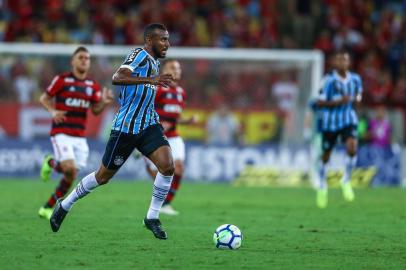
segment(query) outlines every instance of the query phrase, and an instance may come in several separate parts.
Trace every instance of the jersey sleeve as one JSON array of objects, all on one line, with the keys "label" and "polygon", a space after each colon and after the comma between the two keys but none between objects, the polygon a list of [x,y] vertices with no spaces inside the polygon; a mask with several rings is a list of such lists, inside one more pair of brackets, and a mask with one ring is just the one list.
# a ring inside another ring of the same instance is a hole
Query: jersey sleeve
[{"label": "jersey sleeve", "polygon": [[127,68],[129,69],[133,72],[136,68],[140,66],[140,64],[144,61],[147,56],[147,54],[144,50],[140,49],[137,49],[130,52],[123,63],[120,67],[121,68]]},{"label": "jersey sleeve", "polygon": [[47,86],[46,92],[48,95],[53,97],[54,96],[59,92],[62,90],[63,81],[63,77],[62,79],[59,75],[57,76],[55,76],[48,87]]},{"label": "jersey sleeve", "polygon": [[331,78],[327,77],[324,77],[321,83],[321,87],[319,93],[318,100],[325,101],[330,100],[331,98],[331,92],[332,82]]},{"label": "jersey sleeve", "polygon": [[96,82],[94,82],[93,93],[91,101],[94,103],[96,103],[100,102],[102,95],[102,89],[101,85]]}]

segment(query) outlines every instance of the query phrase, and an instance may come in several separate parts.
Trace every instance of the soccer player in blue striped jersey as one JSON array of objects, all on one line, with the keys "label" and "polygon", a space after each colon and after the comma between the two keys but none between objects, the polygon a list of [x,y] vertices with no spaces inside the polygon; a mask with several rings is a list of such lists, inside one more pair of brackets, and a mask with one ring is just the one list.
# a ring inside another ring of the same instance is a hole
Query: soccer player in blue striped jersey
[{"label": "soccer player in blue striped jersey", "polygon": [[326,208],[328,201],[328,197],[326,177],[326,166],[330,158],[331,152],[339,138],[345,144],[347,156],[345,162],[345,171],[341,183],[344,199],[348,201],[353,201],[355,196],[350,182],[352,171],[356,164],[357,142],[357,131],[358,119],[355,105],[361,101],[362,93],[362,83],[359,75],[349,71],[350,63],[350,54],[345,51],[341,51],[335,54],[335,69],[324,77],[323,84],[317,102],[321,124],[322,140],[322,154],[318,169],[319,179],[319,187],[317,193],[317,205],[321,208]]},{"label": "soccer player in blue striped jersey", "polygon": [[76,201],[85,196],[97,187],[107,183],[115,174],[128,158],[135,148],[152,161],[157,168],[158,172],[154,181],[152,198],[148,212],[143,221],[147,229],[151,230],[155,237],[159,239],[167,239],[167,234],[162,228],[159,218],[159,212],[170,188],[174,172],[174,164],[169,144],[163,133],[163,128],[159,122],[159,118],[154,108],[155,91],[157,85],[167,86],[173,82],[173,75],[165,74],[159,75],[159,63],[158,58],[165,58],[169,45],[169,34],[165,26],[161,24],[149,24],[144,31],[145,48],[137,48],[128,54],[124,62],[114,74],[112,80],[113,84],[118,86],[120,92],[119,99],[120,107],[113,122],[111,134],[104,153],[100,167],[97,172],[92,173],[83,178],[76,188],[63,200],[58,202],[50,219],[51,227],[54,232],[58,231],[66,215]]}]

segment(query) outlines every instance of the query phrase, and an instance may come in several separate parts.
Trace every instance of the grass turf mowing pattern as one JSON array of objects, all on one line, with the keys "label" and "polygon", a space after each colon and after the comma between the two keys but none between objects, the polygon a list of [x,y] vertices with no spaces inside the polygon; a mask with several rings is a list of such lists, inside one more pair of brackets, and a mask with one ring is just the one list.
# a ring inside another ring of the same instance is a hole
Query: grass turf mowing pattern
[{"label": "grass turf mowing pattern", "polygon": [[[114,182],[97,190],[77,203],[67,217],[58,234],[51,232],[48,221],[39,218],[36,213],[54,187],[55,183],[2,180],[0,184],[0,269],[187,269],[406,269],[406,189],[372,189],[356,190],[356,202],[347,204],[343,201],[339,190],[330,190],[329,208],[322,210],[315,208],[315,193],[309,189],[284,189],[233,187],[223,184],[184,184],[174,202],[174,207],[182,212],[178,217],[162,216],[163,224],[169,235],[168,241],[158,241],[141,224],[149,203],[151,191],[151,182]],[[212,236],[215,229],[223,223],[235,224],[242,230],[244,237],[241,249],[237,251],[217,250],[212,242]]]}]

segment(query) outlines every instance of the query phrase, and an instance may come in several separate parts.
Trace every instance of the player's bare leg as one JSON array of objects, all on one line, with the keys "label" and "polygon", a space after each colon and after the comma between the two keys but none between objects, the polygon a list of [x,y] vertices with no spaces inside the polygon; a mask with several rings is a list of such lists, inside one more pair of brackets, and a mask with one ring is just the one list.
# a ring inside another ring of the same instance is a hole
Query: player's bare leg
[{"label": "player's bare leg", "polygon": [[54,232],[58,231],[65,217],[72,207],[75,202],[80,199],[84,197],[96,188],[101,185],[107,184],[112,177],[113,177],[117,170],[110,170],[105,167],[102,163],[97,172],[91,173],[83,178],[71,193],[63,200],[59,200],[54,210],[50,219],[51,228]]},{"label": "player's bare leg", "polygon": [[355,195],[352,188],[351,183],[351,178],[352,172],[356,164],[357,143],[357,139],[351,137],[346,140],[346,146],[347,154],[345,162],[345,169],[343,177],[341,181],[341,186],[343,194],[343,196],[345,200],[350,202],[354,200],[355,199]]},{"label": "player's bare leg", "polygon": [[159,213],[167,195],[170,189],[173,176],[175,170],[171,151],[170,147],[166,145],[158,147],[158,149],[151,153],[148,157],[154,164],[158,170],[154,181],[152,197],[149,209],[147,215],[144,219],[144,224],[147,229],[151,230],[155,237],[163,240],[167,239],[167,234],[162,228],[161,223],[159,219]]},{"label": "player's bare leg", "polygon": [[[58,168],[58,172],[64,173],[60,181],[53,194],[49,198],[43,207],[40,208],[38,213],[40,217],[50,219],[53,210],[52,210],[58,200],[66,195],[77,176],[77,170],[76,165],[74,160],[67,160],[56,163],[54,167]],[[52,161],[51,159],[47,161]]]},{"label": "player's bare leg", "polygon": [[318,170],[319,176],[319,184],[317,192],[316,203],[319,208],[326,208],[328,203],[328,188],[326,172],[326,167],[331,155],[331,150],[327,150],[329,151],[324,151],[321,158],[319,162],[319,172]]}]

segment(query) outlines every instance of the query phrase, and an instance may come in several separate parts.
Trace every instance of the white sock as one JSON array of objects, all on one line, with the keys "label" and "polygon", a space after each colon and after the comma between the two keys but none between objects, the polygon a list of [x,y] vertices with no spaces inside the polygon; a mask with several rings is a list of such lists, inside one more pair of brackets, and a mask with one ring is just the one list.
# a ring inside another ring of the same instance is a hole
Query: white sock
[{"label": "white sock", "polygon": [[149,209],[147,213],[147,219],[158,219],[159,217],[159,212],[166,197],[170,189],[173,176],[165,176],[158,172],[154,181],[152,197]]},{"label": "white sock", "polygon": [[342,183],[346,183],[350,181],[351,180],[352,172],[356,164],[356,160],[357,160],[356,156],[351,157],[347,155],[346,157],[345,164],[345,171],[342,179]]},{"label": "white sock", "polygon": [[72,208],[73,204],[79,199],[82,198],[88,194],[99,185],[95,177],[95,172],[92,173],[84,177],[74,189],[61,203],[62,208],[68,211]]},{"label": "white sock", "polygon": [[318,165],[319,183],[319,189],[327,189],[328,187],[326,176],[326,168],[327,164],[320,160]]}]

